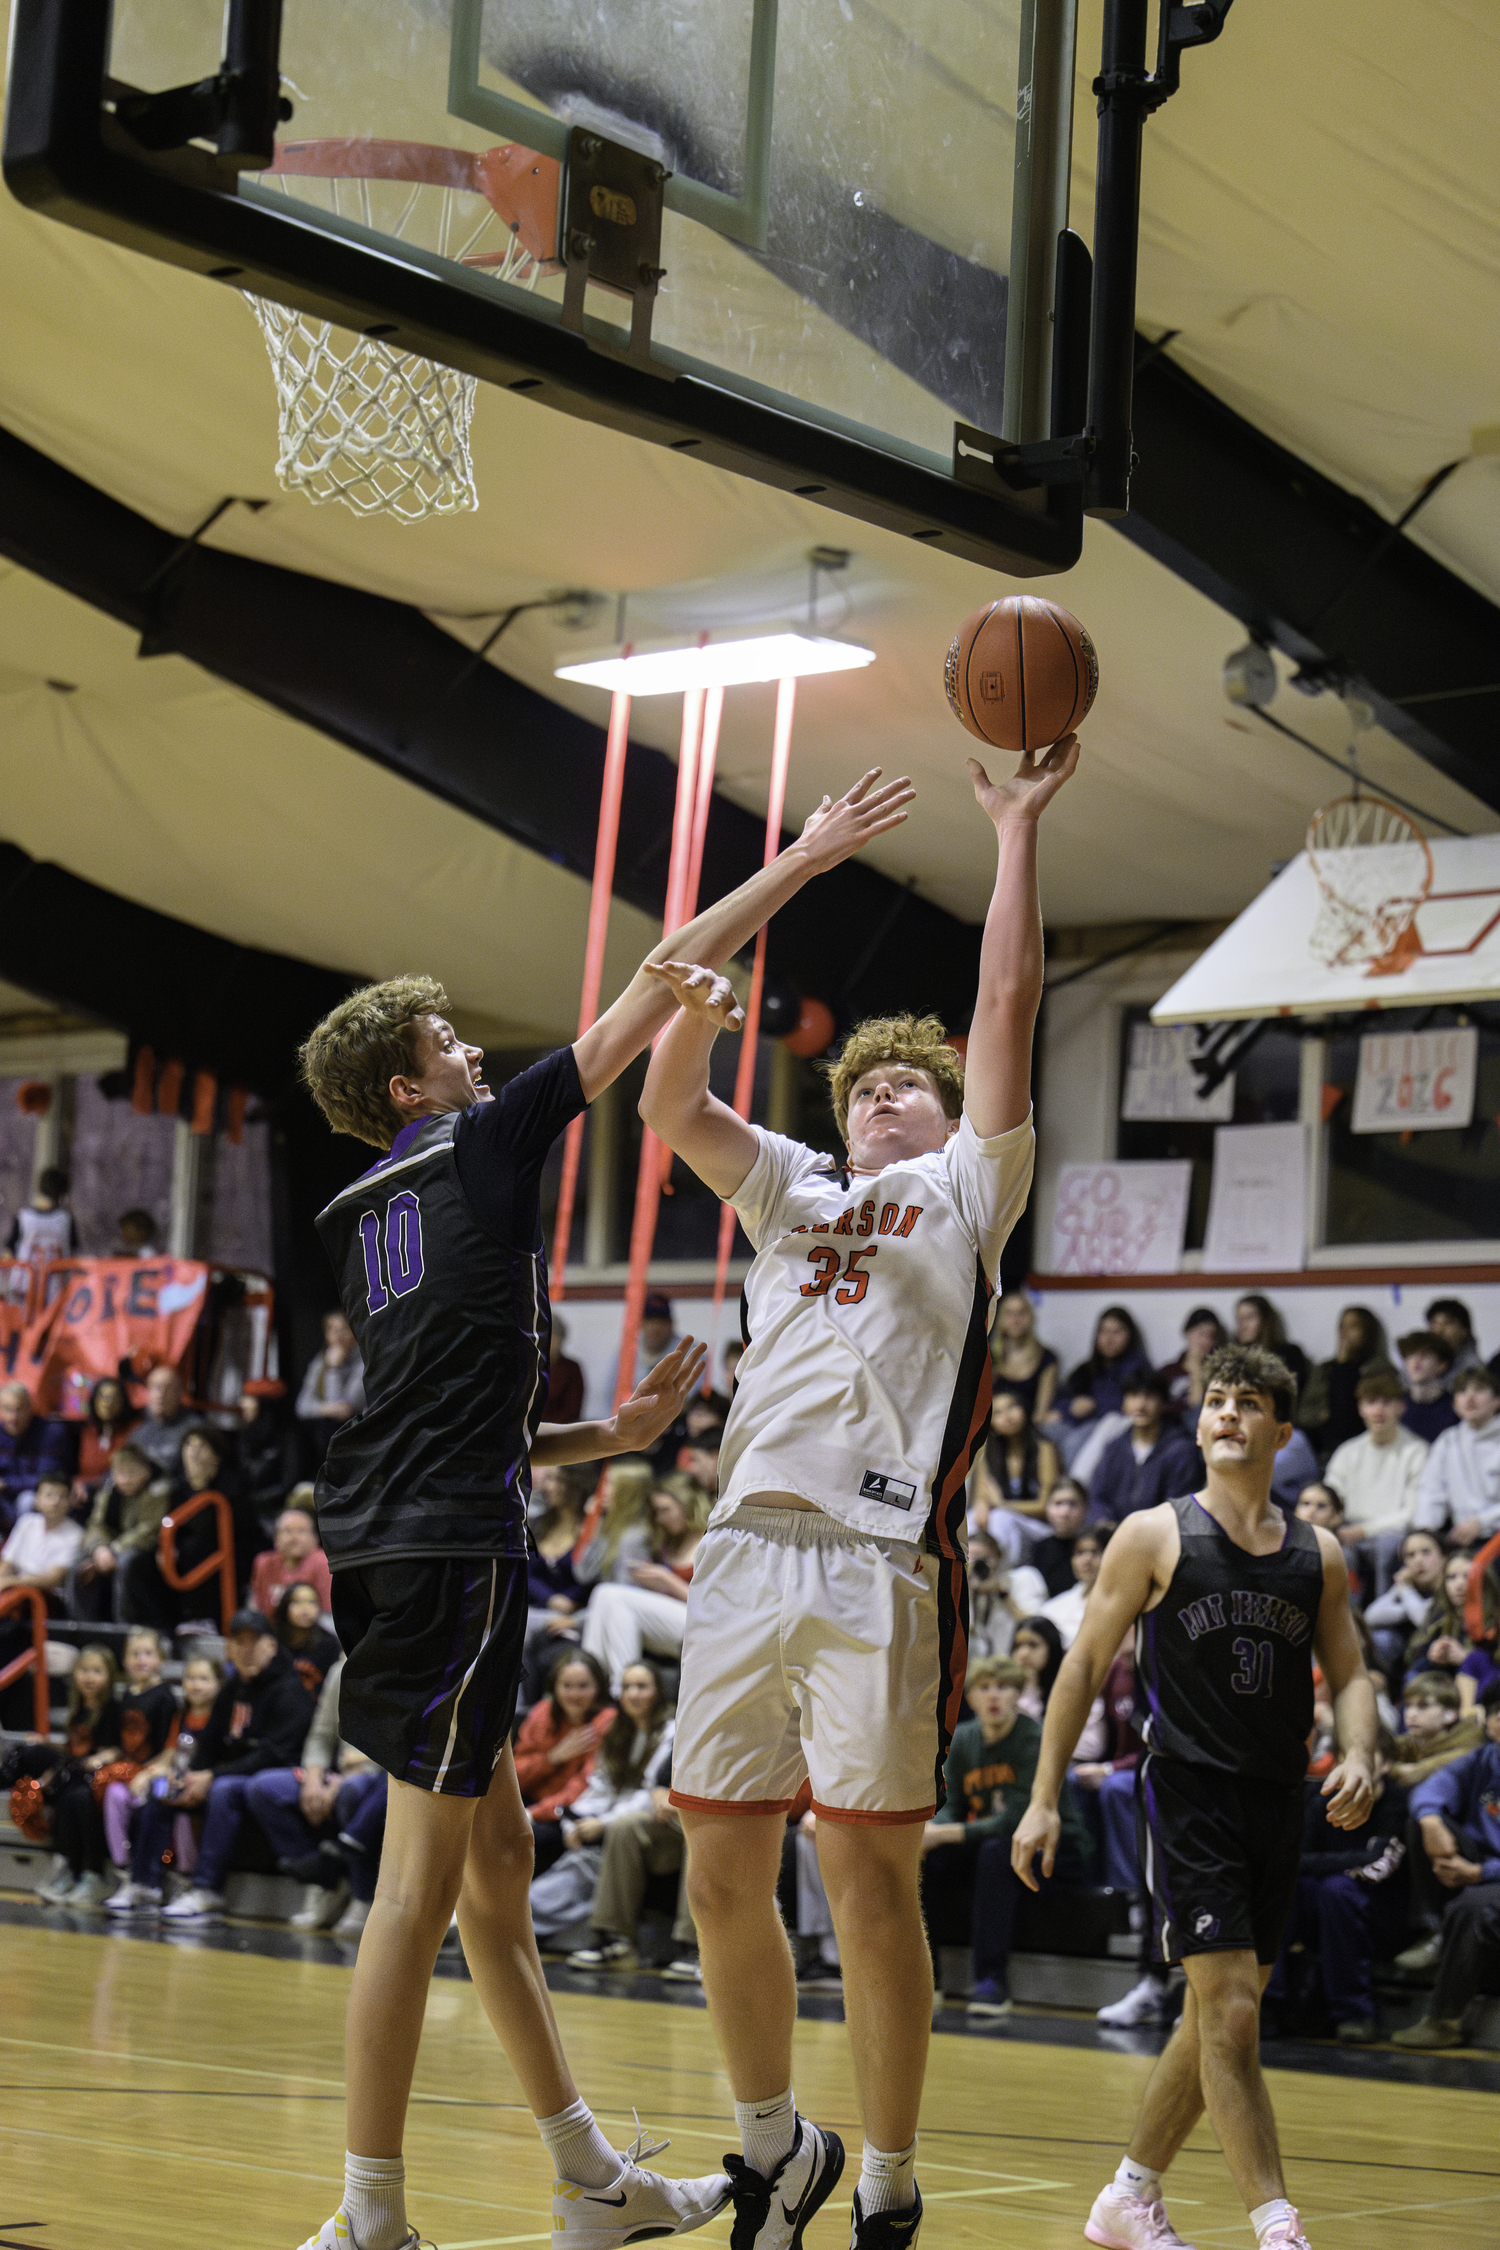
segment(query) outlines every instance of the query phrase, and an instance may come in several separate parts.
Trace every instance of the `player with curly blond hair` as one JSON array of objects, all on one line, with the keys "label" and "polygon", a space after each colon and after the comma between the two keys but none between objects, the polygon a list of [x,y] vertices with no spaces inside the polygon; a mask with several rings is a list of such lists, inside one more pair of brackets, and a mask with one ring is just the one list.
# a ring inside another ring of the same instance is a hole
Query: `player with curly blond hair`
[{"label": "player with curly blond hair", "polygon": [[821,1869],[837,1932],[865,2143],[854,2207],[853,2250],[912,2250],[922,2211],[913,2168],[933,1990],[917,1877],[941,1764],[962,1705],[966,1664],[965,1475],[989,1421],[989,1326],[1003,1245],[1025,1202],[1033,1167],[1029,1058],[1043,978],[1036,821],[1077,764],[1071,735],[1000,784],[969,760],[976,797],[995,825],[999,848],[965,1068],[937,1018],[901,1016],[861,1023],[829,1072],[845,1162],[748,1124],[709,1093],[709,1053],[733,996],[709,968],[677,959],[654,969],[681,1003],[652,1060],[640,1106],[645,1122],[737,1211],[757,1253],[745,1289],[745,1350],[720,1454],[720,1490],[689,1593],[671,1794],[689,1841],[688,1879],[706,1990],[735,2097],[743,2153],[726,2158],[736,2204],[733,2250],[796,2250],[809,2219],[834,2189],[845,2159],[838,2137],[797,2116],[790,2083],[796,1981],[774,1899],[787,1811],[810,1779]]}]

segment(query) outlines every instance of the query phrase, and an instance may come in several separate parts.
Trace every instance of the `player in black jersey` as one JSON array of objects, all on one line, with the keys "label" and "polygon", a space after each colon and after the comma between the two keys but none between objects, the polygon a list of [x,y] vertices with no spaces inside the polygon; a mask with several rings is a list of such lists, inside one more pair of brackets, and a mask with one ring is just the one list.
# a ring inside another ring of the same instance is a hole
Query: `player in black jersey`
[{"label": "player in black jersey", "polygon": [[404,2203],[403,2128],[433,1966],[455,1906],[470,1974],[541,2128],[554,2168],[553,2230],[561,2250],[617,2250],[628,2241],[700,2227],[728,2201],[728,2179],[666,2180],[614,2152],[578,2095],[561,2049],[527,1909],[533,1843],[509,1748],[526,1624],[526,1523],[531,1461],[587,1460],[648,1444],[671,1422],[702,1365],[701,1347],[681,1346],[608,1422],[544,1431],[550,1325],[539,1203],[540,1168],[556,1135],[651,1042],[677,1005],[648,965],[678,956],[720,965],[813,875],[836,865],[902,819],[913,793],[904,780],[875,792],[878,770],[811,816],[797,842],[733,894],[663,940],[620,997],[582,1037],[489,1095],[479,1050],[457,1039],[436,982],[413,976],[357,991],[318,1026],[302,1050],[305,1079],[330,1125],[379,1147],[381,1160],[328,1206],[318,1222],[364,1362],[365,1411],[335,1433],[319,1487],[319,1528],[332,1569],[334,1619],[346,1654],[339,1731],[391,1774],[380,1878],[353,1977],[347,2030],[348,2133],[344,2203],[304,2250],[414,2250]]},{"label": "player in black jersey", "polygon": [[1197,1434],[1207,1470],[1203,1491],[1130,1516],[1114,1536],[1049,1702],[1032,1798],[1013,1840],[1013,1867],[1035,1889],[1034,1856],[1050,1876],[1059,1833],[1058,1798],[1070,1757],[1123,1635],[1134,1623],[1144,1751],[1137,1773],[1137,1835],[1162,1960],[1182,1963],[1188,1983],[1181,2022],[1150,2080],[1131,2145],[1114,2180],[1096,2199],[1084,2234],[1104,2250],[1187,2250],[1165,2214],[1160,2179],[1206,2107],[1263,2250],[1309,2250],[1296,2213],[1285,2196],[1274,2118],[1258,2062],[1259,2008],[1297,1883],[1315,1655],[1332,1699],[1342,1762],[1322,1785],[1334,1826],[1357,1828],[1370,1814],[1377,1719],[1374,1695],[1349,1610],[1347,1562],[1332,1534],[1283,1515],[1269,1494],[1274,1455],[1289,1442],[1296,1383],[1283,1363],[1264,1349],[1227,1345],[1208,1358]]}]

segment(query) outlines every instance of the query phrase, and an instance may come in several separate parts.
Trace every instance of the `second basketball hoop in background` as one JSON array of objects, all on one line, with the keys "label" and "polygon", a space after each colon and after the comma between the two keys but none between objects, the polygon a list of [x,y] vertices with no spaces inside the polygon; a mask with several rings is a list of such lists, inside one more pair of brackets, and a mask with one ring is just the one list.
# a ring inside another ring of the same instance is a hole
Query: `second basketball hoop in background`
[{"label": "second basketball hoop in background", "polygon": [[952,711],[970,733],[992,747],[1018,752],[1045,749],[1078,726],[1091,708],[1098,687],[1098,664],[1092,641],[1080,622],[1061,606],[1038,596],[1013,596],[993,602],[967,618],[952,640],[945,664],[945,688]]}]

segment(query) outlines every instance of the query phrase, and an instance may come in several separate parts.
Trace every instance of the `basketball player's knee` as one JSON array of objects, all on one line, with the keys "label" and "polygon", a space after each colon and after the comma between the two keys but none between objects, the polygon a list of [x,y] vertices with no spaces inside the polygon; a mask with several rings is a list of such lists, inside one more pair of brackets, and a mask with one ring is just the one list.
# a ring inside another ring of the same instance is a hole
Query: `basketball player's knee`
[{"label": "basketball player's knee", "polygon": [[712,1929],[734,1922],[743,1916],[753,1895],[742,1863],[729,1851],[706,1850],[696,1842],[688,1857],[686,1880],[687,1899],[694,1921],[701,1927]]},{"label": "basketball player's knee", "polygon": [[528,1891],[535,1871],[535,1838],[529,1821],[505,1822],[476,1839],[464,1869],[463,1886],[466,1899],[482,1904],[495,1900],[511,1901]]},{"label": "basketball player's knee", "polygon": [[1257,2052],[1260,2038],[1260,2012],[1258,1991],[1234,1986],[1220,1995],[1211,2006],[1201,2006],[1199,2013],[1199,2034],[1201,2046],[1215,2050],[1227,2058],[1242,2059]]}]

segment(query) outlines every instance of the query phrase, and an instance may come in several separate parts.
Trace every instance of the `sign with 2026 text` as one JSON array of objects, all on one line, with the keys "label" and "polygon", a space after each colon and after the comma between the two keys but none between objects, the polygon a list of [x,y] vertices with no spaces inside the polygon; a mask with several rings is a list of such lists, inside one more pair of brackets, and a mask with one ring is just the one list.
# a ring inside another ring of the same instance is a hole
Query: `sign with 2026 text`
[{"label": "sign with 2026 text", "polygon": [[1478,1030],[1472,1027],[1415,1033],[1369,1034],[1361,1039],[1351,1129],[1356,1134],[1455,1129],[1467,1126],[1473,1117],[1478,1059]]}]

